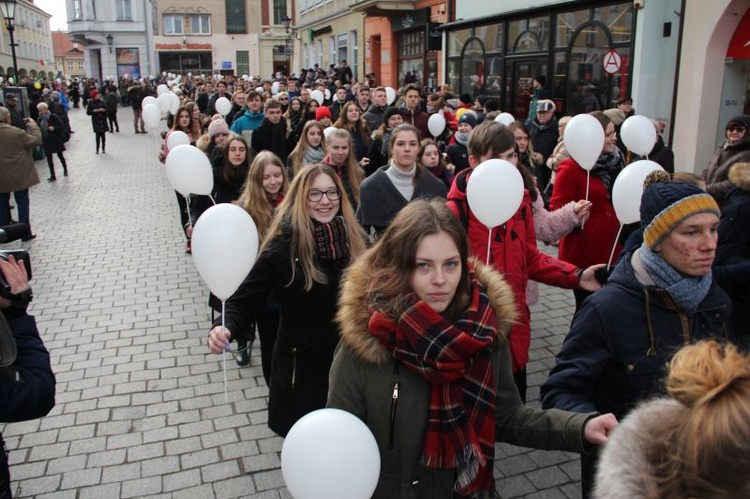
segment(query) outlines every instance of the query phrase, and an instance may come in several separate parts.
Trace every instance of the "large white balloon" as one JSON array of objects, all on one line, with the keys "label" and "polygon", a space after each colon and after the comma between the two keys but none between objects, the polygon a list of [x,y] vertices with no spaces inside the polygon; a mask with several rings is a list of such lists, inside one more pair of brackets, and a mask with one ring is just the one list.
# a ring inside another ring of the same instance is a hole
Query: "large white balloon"
[{"label": "large white balloon", "polygon": [[157,99],[155,97],[151,96],[146,96],[143,100],[141,106],[142,111],[147,106],[152,104],[157,106],[158,107]]},{"label": "large white balloon", "polygon": [[446,124],[445,118],[441,114],[437,113],[430,116],[428,120],[428,129],[430,133],[433,137],[437,137],[442,134],[445,128]]},{"label": "large white balloon", "polygon": [[259,242],[257,228],[247,211],[240,207],[231,203],[221,203],[211,207],[200,216],[194,227],[191,240],[192,254],[197,270],[213,294],[221,300],[226,300],[234,293],[250,271],[257,255]]},{"label": "large white balloon", "polygon": [[333,126],[330,126],[324,129],[324,135],[327,140],[330,136],[337,128]]},{"label": "large white balloon", "polygon": [[213,191],[213,174],[209,159],[200,149],[191,145],[179,145],[169,151],[165,163],[167,176],[172,187],[184,196],[191,194],[208,195]]},{"label": "large white balloon", "polygon": [[161,119],[161,113],[159,107],[154,104],[150,104],[143,108],[142,112],[142,116],[144,123],[148,128],[153,129],[157,128]]},{"label": "large white balloon", "polygon": [[167,146],[170,151],[176,147],[180,145],[190,145],[190,139],[187,134],[179,130],[175,130],[170,132],[167,137]]},{"label": "large white balloon", "polygon": [[374,437],[366,425],[354,415],[340,409],[320,409],[304,416],[290,430],[283,444],[281,456],[282,475],[291,495],[297,499],[325,499],[334,498],[363,499],[370,498],[374,492],[378,482],[381,464],[379,450]]},{"label": "large white balloon", "polygon": [[508,126],[515,121],[515,119],[513,115],[509,113],[505,112],[504,112],[500,114],[495,118],[495,121],[506,126]]},{"label": "large white balloon", "polygon": [[176,115],[181,103],[180,99],[178,95],[173,93],[169,93],[170,101],[170,106],[169,111],[172,115]]},{"label": "large white balloon", "polygon": [[491,159],[482,163],[471,172],[466,190],[468,203],[476,218],[486,226],[490,228],[503,224],[513,216],[520,206],[523,198],[524,190],[523,180],[517,168],[506,160],[496,159]]},{"label": "large white balloon", "polygon": [[324,93],[325,100],[330,100],[331,98],[331,93],[330,89],[326,88],[324,92]]},{"label": "large white balloon", "polygon": [[171,103],[171,98],[169,93],[163,93],[157,97],[157,101],[160,111],[164,114],[170,111]]},{"label": "large white balloon", "polygon": [[392,105],[396,98],[396,91],[391,87],[387,87],[385,88],[386,92],[387,102],[388,105]]},{"label": "large white balloon", "polygon": [[641,197],[644,189],[643,184],[645,179],[651,172],[664,169],[658,164],[649,160],[640,160],[627,165],[618,175],[613,186],[612,199],[614,209],[618,219],[623,224],[628,224],[638,222],[640,218]]},{"label": "large white balloon", "polygon": [[232,106],[231,102],[225,97],[221,97],[216,100],[215,107],[216,111],[222,115],[222,116],[226,116],[231,110]]},{"label": "large white balloon", "polygon": [[319,90],[315,90],[310,93],[310,97],[317,101],[320,106],[324,101],[324,93]]},{"label": "large white balloon", "polygon": [[163,84],[159,84],[157,88],[157,96],[160,96],[164,94],[168,93],[169,90],[167,85]]},{"label": "large white balloon", "polygon": [[633,115],[625,120],[622,125],[620,131],[621,138],[626,147],[631,151],[639,155],[644,156],[651,152],[656,142],[657,138],[656,130],[650,119],[641,115]]},{"label": "large white balloon", "polygon": [[601,123],[595,117],[588,114],[578,114],[569,121],[564,132],[564,144],[569,155],[585,170],[591,170],[602,153],[604,144],[605,136]]}]

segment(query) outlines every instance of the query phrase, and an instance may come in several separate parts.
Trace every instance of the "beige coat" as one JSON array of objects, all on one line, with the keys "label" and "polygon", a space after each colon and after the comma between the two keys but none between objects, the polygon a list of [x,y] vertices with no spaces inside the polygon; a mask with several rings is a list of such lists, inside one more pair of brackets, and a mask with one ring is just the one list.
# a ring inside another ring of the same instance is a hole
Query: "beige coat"
[{"label": "beige coat", "polygon": [[0,149],[3,153],[0,157],[0,193],[9,193],[26,189],[39,183],[39,177],[37,173],[32,155],[33,149],[41,145],[42,139],[40,130],[35,123],[29,122],[27,126],[28,133],[5,123],[0,123]]}]

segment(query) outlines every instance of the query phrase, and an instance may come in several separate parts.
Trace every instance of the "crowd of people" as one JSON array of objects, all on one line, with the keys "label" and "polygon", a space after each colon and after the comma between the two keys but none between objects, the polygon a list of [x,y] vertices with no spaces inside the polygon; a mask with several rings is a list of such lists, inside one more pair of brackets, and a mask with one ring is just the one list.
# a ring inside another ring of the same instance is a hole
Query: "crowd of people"
[{"label": "crowd of people", "polygon": [[[591,112],[601,125],[606,141],[589,176],[566,151],[563,130],[570,118],[559,116],[557,104],[536,91],[530,115],[505,126],[497,122],[498,103],[484,96],[455,96],[447,85],[429,96],[413,83],[398,89],[394,102],[388,102],[388,91],[373,80],[357,82],[344,62],[331,71],[305,70],[300,78],[167,77],[157,81],[127,79],[74,86],[93,122],[97,153],[106,154],[106,133],[118,133],[117,106],[133,106],[135,134],[147,133],[141,113],[143,98],[156,94],[154,83],[166,83],[181,101],[154,156],[166,161],[170,133],[183,132],[210,160],[215,181],[212,196],[176,196],[188,254],[193,226],[211,203],[235,203],[249,212],[258,228],[261,246],[255,265],[210,328],[207,345],[214,354],[234,350],[238,366],[249,365],[257,330],[264,378],[269,388],[269,428],[283,437],[303,415],[326,406],[346,409],[364,420],[376,436],[383,463],[376,497],[489,497],[493,492],[494,441],[505,441],[533,447],[582,452],[583,496],[609,490],[594,480],[601,454],[600,477],[621,465],[607,456],[608,439],[638,405],[666,392],[662,382],[671,359],[673,375],[691,354],[674,354],[699,340],[721,340],[700,345],[735,361],[750,344],[747,323],[750,295],[750,116],[738,116],[726,124],[726,139],[701,175],[651,175],[644,188],[639,221],[621,235],[612,200],[614,180],[636,157],[618,139],[619,125],[634,112],[631,99],[622,98],[613,109]],[[543,410],[526,407],[526,375],[534,318],[529,305],[538,300],[534,280],[574,291],[577,314],[541,393]],[[19,158],[43,143],[53,182],[55,155],[69,173],[63,152],[71,131],[64,108],[74,89],[58,87],[38,107],[38,120],[13,122],[12,98],[0,112],[0,141],[13,142]],[[467,198],[468,181],[479,164],[498,157],[517,167],[525,185],[521,205],[505,224],[489,229],[475,215]],[[748,492],[748,479],[715,483],[705,462],[687,460],[671,467],[643,452],[656,484],[691,495],[694,486]],[[9,220],[5,206],[15,191],[20,217],[28,221],[28,189],[38,178],[3,189],[0,225]],[[710,414],[713,405],[681,396],[681,388],[697,380],[671,382],[669,392],[684,408],[661,402],[672,413],[689,413],[699,404]],[[695,434],[680,431],[675,419],[661,448],[684,452],[680,441]],[[659,136],[652,152],[673,172],[674,158]],[[446,130],[432,137],[427,122],[437,112],[445,118]],[[748,461],[747,450],[722,439],[716,447]],[[703,481],[681,481],[677,475],[686,468],[701,474]],[[559,258],[541,251],[538,240],[559,245]],[[231,101],[230,112],[216,112],[220,97]],[[210,295],[211,309],[221,311],[219,300]],[[747,412],[750,400],[732,400]],[[747,382],[747,369],[731,373]],[[698,165],[677,165],[682,170],[700,169]],[[607,269],[611,257],[620,263]]]}]

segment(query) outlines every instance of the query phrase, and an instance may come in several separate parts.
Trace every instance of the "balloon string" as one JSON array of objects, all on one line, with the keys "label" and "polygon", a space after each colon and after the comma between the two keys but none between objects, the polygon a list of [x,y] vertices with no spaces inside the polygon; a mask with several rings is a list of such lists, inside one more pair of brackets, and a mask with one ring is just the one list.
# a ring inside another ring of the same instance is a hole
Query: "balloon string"
[{"label": "balloon string", "polygon": [[488,226],[488,239],[487,248],[486,265],[490,265],[490,256],[491,244],[492,228]]},{"label": "balloon string", "polygon": [[616,247],[624,226],[624,224],[620,224],[620,226],[612,248],[611,252],[606,269],[609,271],[613,258]]},{"label": "balloon string", "polygon": [[209,195],[208,195],[211,200],[215,206],[217,204],[215,200],[210,193]]},{"label": "balloon string", "polygon": [[[225,348],[222,354],[223,366],[223,375],[224,387],[225,403],[228,403],[227,378],[226,355],[227,349]],[[225,330],[225,300],[222,300],[222,334]]]},{"label": "balloon string", "polygon": [[190,228],[192,233],[193,228],[192,223],[192,219],[190,215],[191,214],[190,205],[190,195],[184,195],[184,196],[186,200],[187,211],[188,219],[188,225]]},{"label": "balloon string", "polygon": [[[590,178],[590,170],[587,170],[587,177],[586,186],[585,201],[588,201],[589,196]],[[583,230],[585,226],[585,220],[581,222],[581,230]]]}]

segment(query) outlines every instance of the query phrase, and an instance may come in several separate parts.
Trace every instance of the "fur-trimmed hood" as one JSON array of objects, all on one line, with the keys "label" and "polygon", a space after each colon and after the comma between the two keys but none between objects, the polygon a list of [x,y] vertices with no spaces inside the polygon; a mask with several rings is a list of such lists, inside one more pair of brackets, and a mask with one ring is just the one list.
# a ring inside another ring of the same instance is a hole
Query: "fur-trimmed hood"
[{"label": "fur-trimmed hood", "polygon": [[[342,282],[336,320],[339,325],[341,340],[359,358],[365,362],[381,365],[389,360],[390,354],[381,346],[380,342],[366,330],[371,315],[365,293],[370,277],[361,259],[350,266]],[[498,334],[503,342],[517,316],[512,289],[498,272],[474,259],[470,259],[479,280],[486,288],[496,316],[498,320]]]},{"label": "fur-trimmed hood", "polygon": [[648,459],[648,452],[651,445],[662,440],[665,431],[679,419],[678,414],[685,410],[684,406],[669,398],[660,398],[643,403],[622,420],[601,452],[597,472],[593,497],[599,499],[626,499],[640,497],[655,497],[658,487],[652,463]]},{"label": "fur-trimmed hood", "polygon": [[737,162],[731,168],[729,174],[729,180],[735,185],[746,191],[750,192],[750,162]]},{"label": "fur-trimmed hood", "polygon": [[196,147],[203,151],[204,153],[208,151],[208,148],[210,143],[210,139],[208,134],[202,134],[196,141]]}]

